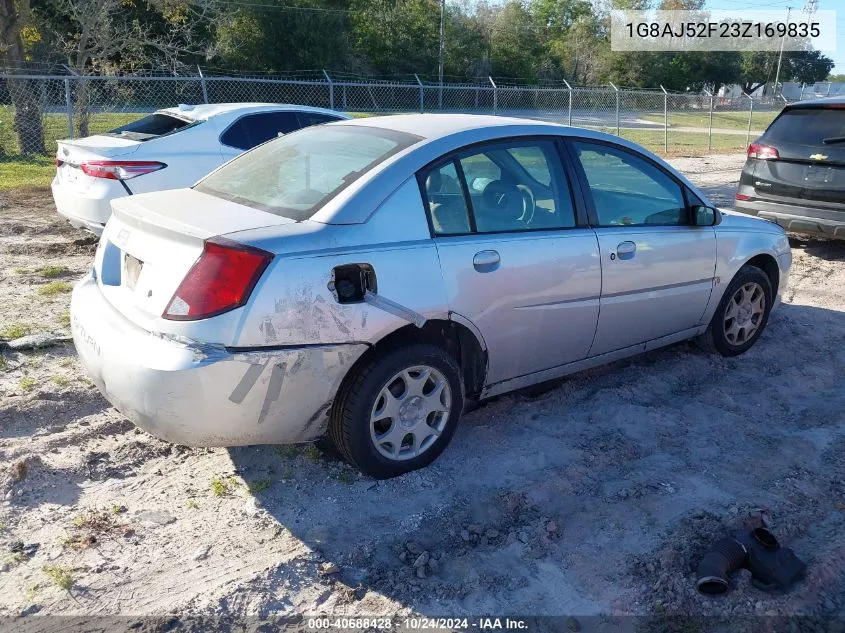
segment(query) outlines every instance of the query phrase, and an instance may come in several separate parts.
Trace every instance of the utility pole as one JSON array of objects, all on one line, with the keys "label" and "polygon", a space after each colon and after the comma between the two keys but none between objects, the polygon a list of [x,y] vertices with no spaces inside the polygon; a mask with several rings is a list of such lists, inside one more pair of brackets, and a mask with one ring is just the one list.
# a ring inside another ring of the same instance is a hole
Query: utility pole
[{"label": "utility pole", "polygon": [[[783,53],[786,34],[786,31],[782,37],[782,38],[778,60],[776,75],[775,79],[774,90],[775,94],[777,93],[777,89],[781,67]],[[788,26],[791,7],[787,7],[787,19],[786,21]]]},{"label": "utility pole", "polygon": [[440,30],[439,33],[439,91],[438,104],[440,109],[442,109],[443,88],[444,70],[444,34],[445,12],[445,0],[441,0]]},{"label": "utility pole", "polygon": [[444,62],[444,34],[445,12],[445,0],[441,0],[440,30],[439,33],[439,83],[443,84]]}]

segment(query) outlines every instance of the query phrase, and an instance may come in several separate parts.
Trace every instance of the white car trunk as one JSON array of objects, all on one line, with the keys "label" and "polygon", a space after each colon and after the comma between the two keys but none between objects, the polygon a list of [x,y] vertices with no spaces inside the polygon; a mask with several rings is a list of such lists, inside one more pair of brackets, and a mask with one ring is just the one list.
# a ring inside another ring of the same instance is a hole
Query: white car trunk
[{"label": "white car trunk", "polygon": [[183,334],[201,329],[204,322],[215,321],[215,336],[222,334],[222,340],[209,341],[229,345],[222,322],[233,321],[231,312],[202,321],[171,321],[161,317],[174,293],[202,252],[204,240],[229,233],[272,225],[293,224],[291,220],[247,207],[189,189],[180,189],[166,192],[145,194],[117,199],[112,202],[113,212],[102,237],[95,262],[95,268],[101,289],[111,305],[132,322],[148,331]]}]

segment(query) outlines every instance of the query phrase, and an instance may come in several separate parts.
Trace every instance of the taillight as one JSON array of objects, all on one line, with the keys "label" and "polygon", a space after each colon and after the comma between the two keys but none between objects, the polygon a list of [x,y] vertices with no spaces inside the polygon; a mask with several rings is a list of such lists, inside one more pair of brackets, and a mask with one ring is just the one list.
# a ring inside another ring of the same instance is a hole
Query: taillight
[{"label": "taillight", "polygon": [[758,143],[753,143],[748,146],[747,155],[748,158],[754,158],[768,160],[779,159],[779,152],[773,147]]},{"label": "taillight", "polygon": [[175,292],[161,317],[170,320],[195,320],[207,318],[241,307],[247,302],[254,287],[273,258],[272,254],[257,248],[240,244],[221,238],[205,241],[203,251]]},{"label": "taillight", "polygon": [[101,178],[119,180],[127,180],[142,175],[157,171],[166,167],[166,164],[156,161],[85,161],[80,166],[81,170],[89,176],[96,178]]},{"label": "taillight", "polygon": [[751,196],[744,194],[737,193],[735,196],[735,199],[741,201],[749,201],[753,199]]}]

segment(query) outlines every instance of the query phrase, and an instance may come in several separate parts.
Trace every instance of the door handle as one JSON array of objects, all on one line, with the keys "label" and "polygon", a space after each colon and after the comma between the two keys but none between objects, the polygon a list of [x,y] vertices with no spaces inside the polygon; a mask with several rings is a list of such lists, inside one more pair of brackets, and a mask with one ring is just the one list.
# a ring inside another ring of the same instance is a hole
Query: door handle
[{"label": "door handle", "polygon": [[500,256],[498,252],[494,250],[484,250],[475,254],[473,261],[474,268],[479,272],[492,272],[498,268],[500,261]]},{"label": "door handle", "polygon": [[629,241],[624,241],[619,243],[616,250],[616,254],[618,258],[623,260],[630,259],[635,255],[637,246],[635,242]]}]

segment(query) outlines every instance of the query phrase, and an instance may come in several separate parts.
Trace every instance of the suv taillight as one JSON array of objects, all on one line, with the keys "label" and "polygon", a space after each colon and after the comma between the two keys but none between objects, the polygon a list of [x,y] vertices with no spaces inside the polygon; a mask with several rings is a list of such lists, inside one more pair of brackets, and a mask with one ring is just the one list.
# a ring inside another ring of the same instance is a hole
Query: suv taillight
[{"label": "suv taillight", "polygon": [[101,178],[119,180],[126,180],[165,168],[167,165],[157,161],[87,161],[80,164],[81,170],[89,176],[96,178]]},{"label": "suv taillight", "polygon": [[772,160],[780,158],[777,150],[773,147],[758,143],[753,143],[748,146],[747,154],[747,158],[755,158],[765,160]]},{"label": "suv taillight", "polygon": [[247,302],[254,287],[273,258],[273,254],[254,247],[238,244],[222,238],[205,241],[203,251],[177,289],[162,315],[165,320],[198,320],[218,315],[242,306]]}]

